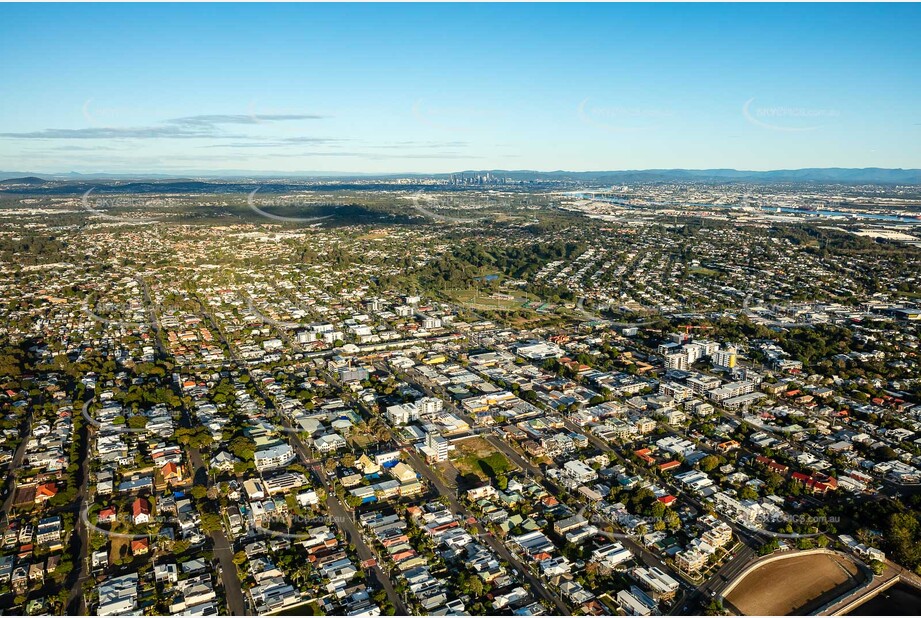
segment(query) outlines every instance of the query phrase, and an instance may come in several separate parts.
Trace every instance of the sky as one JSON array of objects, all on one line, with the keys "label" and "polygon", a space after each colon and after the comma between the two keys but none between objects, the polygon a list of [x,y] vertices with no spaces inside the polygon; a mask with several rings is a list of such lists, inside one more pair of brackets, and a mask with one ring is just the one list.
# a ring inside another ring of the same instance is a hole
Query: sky
[{"label": "sky", "polygon": [[808,167],[921,167],[921,5],[841,4],[634,4],[170,5],[1,5],[0,17],[0,171],[48,172],[183,173],[269,172],[442,173],[473,169],[602,170],[669,168],[790,169]]}]

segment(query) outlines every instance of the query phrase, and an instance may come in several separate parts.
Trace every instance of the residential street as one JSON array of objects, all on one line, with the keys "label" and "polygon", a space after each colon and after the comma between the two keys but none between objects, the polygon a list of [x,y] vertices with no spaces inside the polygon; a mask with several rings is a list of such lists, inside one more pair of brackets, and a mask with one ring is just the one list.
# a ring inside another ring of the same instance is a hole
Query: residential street
[{"label": "residential street", "polygon": [[[223,530],[215,530],[207,533],[213,547],[214,556],[219,562],[221,569],[220,575],[229,611],[232,615],[249,615],[248,606],[246,602],[242,588],[242,584],[237,573],[237,568],[233,561],[234,551]],[[206,466],[198,449],[188,447],[186,450],[193,469],[193,476],[195,483],[210,487],[210,480]],[[191,422],[186,413],[186,420],[190,427]]]},{"label": "residential street", "polygon": [[[87,493],[89,477],[90,439],[96,432],[90,423],[83,423],[82,451],[80,455],[80,467],[78,473],[80,483],[75,502],[76,509],[75,538],[72,542],[72,547],[76,550],[73,559],[74,569],[68,579],[70,587],[70,593],[67,603],[68,612],[74,615],[86,615],[86,607],[83,592],[83,583],[89,576],[90,563],[89,532],[82,516],[87,503]],[[95,395],[83,404],[82,413],[85,418],[88,414],[88,409],[95,399]]]},{"label": "residential street", "polygon": [[383,588],[396,610],[396,615],[410,615],[402,599],[394,588],[389,574],[384,572],[381,566],[381,559],[365,542],[361,533],[352,520],[353,512],[349,511],[342,505],[333,492],[328,492],[327,503],[330,516],[338,527],[342,529],[348,542],[352,543],[355,547],[359,557],[363,561],[371,559],[375,560],[377,564],[373,567],[364,569],[365,575],[371,584],[376,584]]},{"label": "residential street", "polygon": [[27,445],[31,435],[32,413],[30,410],[25,416],[21,425],[21,433],[20,442],[9,464],[8,468],[11,472],[5,478],[2,485],[4,491],[6,492],[0,512],[0,521],[6,521],[14,500],[16,485],[12,471],[19,469],[25,456]]}]

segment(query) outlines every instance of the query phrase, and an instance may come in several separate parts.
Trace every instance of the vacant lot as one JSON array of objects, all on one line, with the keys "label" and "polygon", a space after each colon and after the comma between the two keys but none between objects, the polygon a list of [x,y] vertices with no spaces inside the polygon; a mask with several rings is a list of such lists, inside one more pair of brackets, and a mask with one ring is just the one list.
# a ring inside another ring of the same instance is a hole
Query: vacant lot
[{"label": "vacant lot", "polygon": [[774,615],[807,614],[862,582],[863,576],[853,562],[840,556],[824,554],[813,554],[802,556],[796,555],[764,565],[751,572],[729,594],[726,601],[739,612],[746,615]]},{"label": "vacant lot", "polygon": [[506,456],[484,439],[479,437],[473,437],[455,442],[455,450],[452,456],[452,462],[461,475],[473,474],[479,476],[484,481],[513,469],[513,465]]}]

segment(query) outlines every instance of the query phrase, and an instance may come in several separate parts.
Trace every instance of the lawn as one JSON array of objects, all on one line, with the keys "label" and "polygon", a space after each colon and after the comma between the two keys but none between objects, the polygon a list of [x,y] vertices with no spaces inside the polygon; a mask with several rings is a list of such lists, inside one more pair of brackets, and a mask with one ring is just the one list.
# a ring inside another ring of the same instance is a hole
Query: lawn
[{"label": "lawn", "polygon": [[377,240],[381,239],[386,238],[389,234],[387,230],[381,229],[383,230],[374,230],[364,235],[359,237],[358,240],[367,240],[365,241],[373,240]]},{"label": "lawn", "polygon": [[[529,302],[535,308],[542,302],[536,296],[517,290],[501,290],[497,292],[500,298],[494,298],[491,291],[480,288],[479,291],[472,287],[464,289],[449,289],[444,291],[454,301],[477,310],[487,310],[510,311],[523,309],[525,304]],[[512,298],[504,298],[508,295]]]},{"label": "lawn", "polygon": [[699,266],[697,267],[693,267],[689,269],[689,274],[695,274],[708,277],[714,277],[719,275],[718,271],[704,267]]}]

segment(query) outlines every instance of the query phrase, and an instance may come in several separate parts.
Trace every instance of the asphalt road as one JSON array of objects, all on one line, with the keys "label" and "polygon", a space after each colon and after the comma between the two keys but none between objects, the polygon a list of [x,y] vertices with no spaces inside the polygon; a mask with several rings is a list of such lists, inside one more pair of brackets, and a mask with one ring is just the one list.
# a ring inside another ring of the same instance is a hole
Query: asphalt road
[{"label": "asphalt road", "polygon": [[[471,525],[472,532],[486,542],[495,553],[514,567],[529,584],[533,591],[556,608],[559,615],[571,615],[571,610],[561,598],[549,590],[547,584],[540,579],[509,550],[506,545],[497,539],[477,522]],[[418,454],[413,446],[393,437],[395,441],[400,445],[415,469],[425,477],[449,503],[449,508],[455,516],[460,515],[466,519],[476,519],[456,497],[456,490],[447,486],[444,482]],[[427,386],[404,375],[403,380],[432,397],[440,397]],[[452,405],[449,401],[446,407],[474,427],[474,420]],[[376,365],[379,369],[390,371],[381,363]]]},{"label": "asphalt road", "polygon": [[[234,615],[248,615],[247,606],[236,566],[233,562],[234,550],[223,530],[208,532],[213,548],[213,554],[221,566],[221,579],[229,614]],[[193,478],[198,482],[203,478],[205,486],[210,486],[210,476],[201,456],[200,450],[188,447],[186,451],[193,468]],[[159,335],[159,326],[155,310],[145,281],[141,280],[141,285],[149,310],[150,323],[153,330],[158,349],[165,355]],[[233,355],[233,350],[211,315],[204,310],[204,305],[199,301],[202,315],[211,323],[221,340]],[[183,409],[183,420],[187,427],[195,427],[189,411]]]},{"label": "asphalt road", "polygon": [[25,456],[26,448],[31,435],[32,419],[32,412],[29,411],[22,423],[20,432],[21,440],[10,462],[8,469],[9,471],[3,485],[4,490],[8,492],[0,511],[0,521],[6,521],[14,500],[16,485],[15,480],[15,471],[19,469]]},{"label": "asphalt road", "polygon": [[[527,461],[524,457],[508,444],[502,440],[493,436],[485,438],[494,446],[498,448],[517,465],[531,474],[550,493],[559,500],[563,499],[562,489],[547,479],[541,470],[536,466]],[[618,541],[620,542],[636,556],[640,558],[647,566],[659,568],[666,572],[670,570],[660,558],[639,543],[623,535]]]},{"label": "asphalt road", "polygon": [[[89,474],[88,465],[90,454],[90,447],[89,442],[92,436],[91,425],[84,422],[83,426],[84,438],[82,442],[83,447],[80,459],[79,473],[81,481],[75,500],[77,508],[77,514],[74,532],[77,536],[76,554],[73,558],[75,568],[67,582],[70,586],[70,592],[66,607],[69,615],[87,615],[83,587],[83,581],[89,577],[89,532],[82,516],[83,510],[86,502]],[[85,402],[82,408],[82,414],[85,419],[88,413],[88,408],[94,400],[95,396]]]},{"label": "asphalt road", "polygon": [[721,597],[722,592],[732,580],[759,557],[752,548],[744,544],[736,552],[735,556],[725,563],[715,572],[710,575],[704,582],[676,602],[671,614],[676,615],[698,615],[700,610],[708,605],[711,599]]},{"label": "asphalt road", "polygon": [[348,542],[355,546],[359,557],[363,561],[373,558],[378,564],[370,569],[364,569],[364,573],[367,579],[383,588],[394,607],[397,615],[406,616],[410,615],[403,601],[393,587],[390,576],[380,567],[381,560],[377,555],[365,542],[361,534],[352,521],[353,513],[346,510],[332,491],[328,491],[327,505],[330,516],[334,518],[335,523],[342,529]]},{"label": "asphalt road", "polygon": [[[345,534],[347,541],[355,547],[359,557],[363,561],[373,558],[377,562],[376,566],[364,571],[371,584],[376,583],[383,588],[394,607],[397,615],[410,615],[403,600],[393,587],[392,582],[388,574],[384,572],[380,565],[381,561],[378,555],[365,542],[362,535],[353,522],[353,513],[344,507],[326,482],[326,478],[318,462],[310,457],[310,452],[293,430],[289,435],[292,446],[304,465],[309,469],[313,470],[314,474],[327,490],[327,506],[329,515]],[[282,424],[287,428],[291,429],[286,420],[282,420]]]},{"label": "asphalt road", "polygon": [[155,307],[152,301],[147,283],[141,276],[137,278],[147,308],[153,343],[162,358],[167,358],[168,354],[163,344]]},{"label": "asphalt road", "polygon": [[[685,592],[677,598],[672,611],[679,611],[686,606],[693,611],[693,604],[703,599],[706,604],[712,590],[718,590],[757,557],[749,544],[758,544],[758,537],[750,531],[740,527],[732,521],[728,521],[737,537],[743,541],[742,548],[737,551],[735,556],[714,573],[698,588],[682,588]],[[517,465],[541,482],[545,489],[559,499],[563,498],[560,488],[548,480],[540,469],[525,458],[506,442],[500,438],[489,435],[485,437],[491,444],[499,449]],[[626,537],[619,541],[647,566],[655,566],[666,572],[671,570],[662,559],[639,543]],[[618,461],[629,469],[633,468],[633,464],[627,460],[607,443],[589,432],[585,432],[569,420],[564,418],[564,426],[571,431],[581,433],[586,436],[593,445],[602,452],[613,454]],[[700,510],[704,507],[697,499],[672,484],[668,479],[660,477],[659,482],[669,488],[675,495],[679,495]],[[423,378],[413,380],[403,376],[410,384],[422,390],[429,396],[438,396],[432,389],[422,382]],[[475,421],[453,405],[447,404],[450,409],[473,427]]]},{"label": "asphalt road", "polygon": [[[549,590],[546,583],[542,581],[529,569],[510,552],[506,545],[497,539],[477,522],[470,525],[471,531],[487,544],[498,555],[504,560],[513,566],[530,585],[532,591],[557,608],[558,615],[571,615],[572,611],[563,600]],[[405,445],[404,452],[412,465],[418,471],[429,481],[448,502],[449,508],[455,515],[460,515],[466,519],[470,519],[474,516],[457,500],[454,490],[446,486],[440,478],[416,452],[412,445]]]},{"label": "asphalt road", "polygon": [[[218,559],[221,567],[221,578],[229,613],[236,616],[248,615],[247,606],[242,589],[242,585],[237,573],[237,568],[233,561],[234,551],[223,530],[218,530],[207,533],[212,543],[214,557]],[[197,484],[200,478],[208,479],[207,469],[202,459],[200,451],[189,447],[187,451],[194,470],[193,474]],[[207,479],[205,485],[209,484]]]}]

